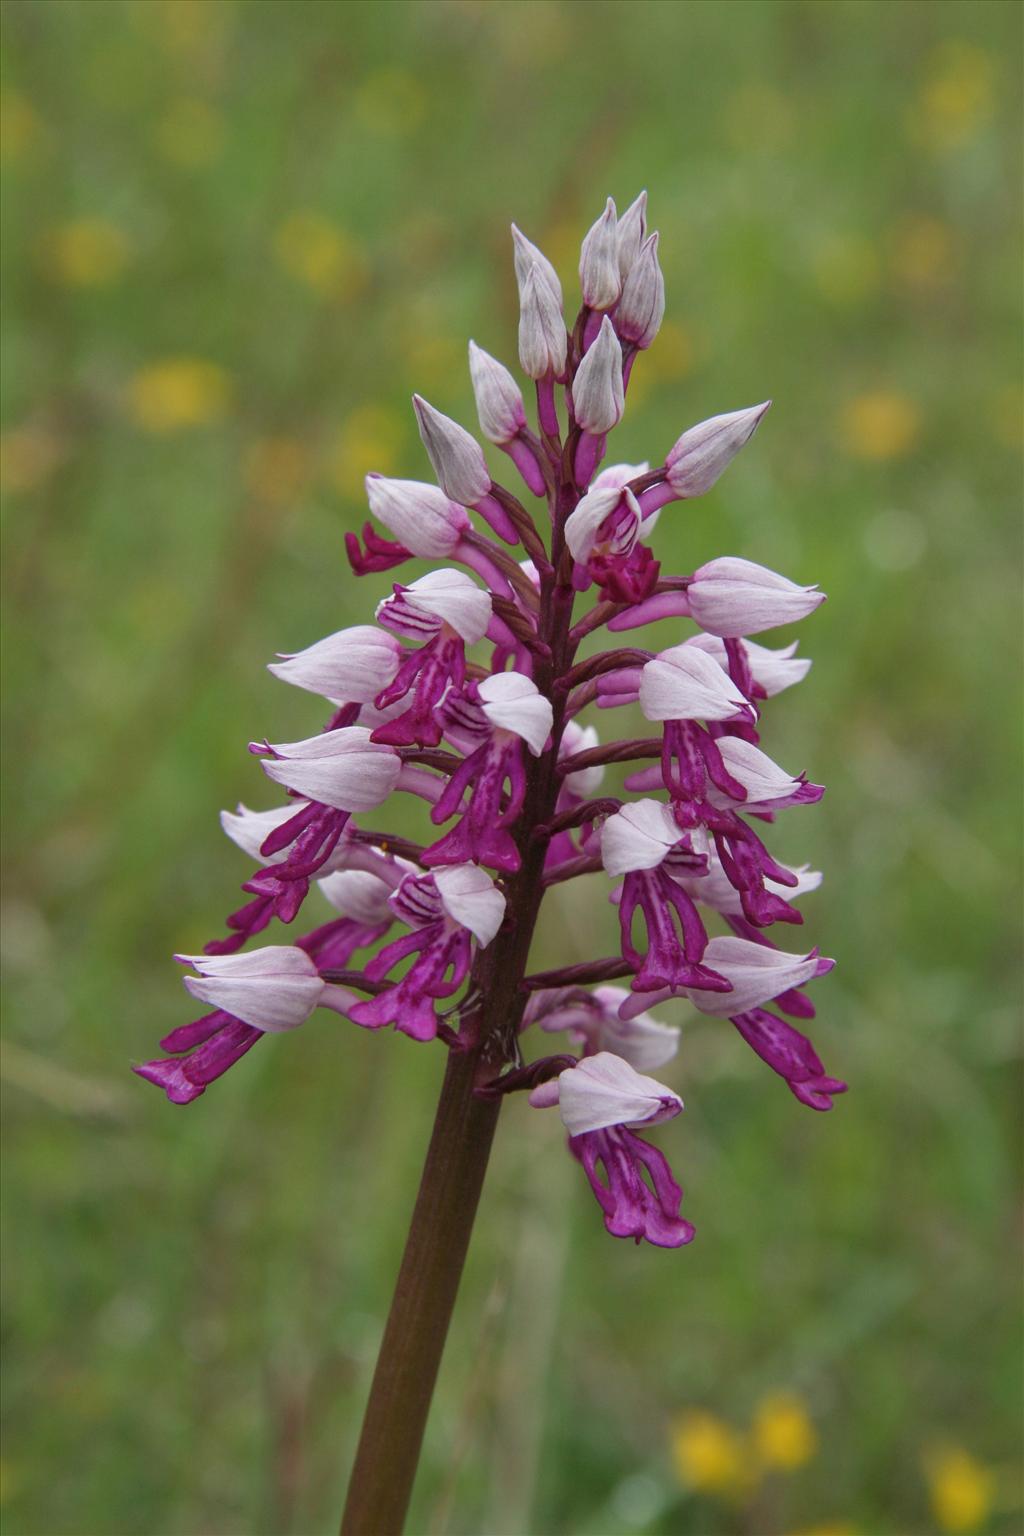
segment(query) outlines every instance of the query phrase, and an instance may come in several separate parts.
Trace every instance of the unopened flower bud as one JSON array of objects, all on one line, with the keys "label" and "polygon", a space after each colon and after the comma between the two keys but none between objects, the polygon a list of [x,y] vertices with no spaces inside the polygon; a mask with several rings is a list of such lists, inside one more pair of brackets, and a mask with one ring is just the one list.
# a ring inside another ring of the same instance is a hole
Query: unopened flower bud
[{"label": "unopened flower bud", "polygon": [[567,339],[561,304],[539,267],[535,265],[528,273],[522,288],[519,333],[519,354],[524,373],[537,381],[550,374],[560,378],[565,372]]},{"label": "unopened flower bud", "polygon": [[614,201],[609,197],[603,213],[590,229],[582,242],[579,271],[584,303],[593,310],[602,311],[609,309],[618,299],[621,288],[617,235],[617,217]]},{"label": "unopened flower bud", "polygon": [[825,595],[815,587],[802,587],[774,571],[739,557],[722,557],[711,561],[699,568],[686,591],[690,613],[702,629],[725,638],[733,638],[753,634],[803,618],[825,601]]},{"label": "unopened flower bud", "polygon": [[371,511],[401,542],[412,554],[426,558],[434,558],[450,555],[471,523],[464,506],[452,500],[439,488],[423,482],[390,478],[371,474],[366,477],[365,485]]},{"label": "unopened flower bud", "polygon": [[667,457],[668,481],[677,498],[691,498],[703,494],[711,487],[750,438],[772,402],[766,401],[757,406],[713,417],[691,428],[679,438]]},{"label": "unopened flower bud", "polygon": [[469,366],[481,430],[488,440],[499,446],[509,443],[526,424],[525,410],[521,392],[512,375],[505,367],[471,340],[469,344]]},{"label": "unopened flower bud", "polygon": [[277,662],[268,665],[268,670],[278,678],[336,702],[368,703],[393,680],[401,657],[401,646],[394,636],[368,625],[357,625],[324,638],[298,653],[280,654]]},{"label": "unopened flower bud", "polygon": [[665,293],[664,280],[657,257],[658,235],[656,231],[644,242],[625,280],[620,301],[615,316],[615,327],[620,337],[641,349],[649,347],[661,326],[665,308]]},{"label": "unopened flower bud", "polygon": [[573,383],[573,409],[578,424],[593,435],[604,435],[621,420],[624,409],[621,347],[610,319],[605,315],[599,334],[579,365]]},{"label": "unopened flower bud", "polygon": [[617,249],[620,277],[625,280],[638,256],[645,237],[646,221],[647,192],[643,190],[617,222]]},{"label": "unopened flower bud", "polygon": [[414,394],[413,402],[421,438],[434,469],[441,489],[454,501],[473,506],[490,491],[491,478],[482,449],[469,432],[456,422],[433,407],[418,394]]},{"label": "unopened flower bud", "polygon": [[536,266],[541,277],[555,298],[560,312],[563,306],[563,296],[560,281],[554,267],[540,249],[527,239],[513,222],[511,227],[514,245],[514,263],[521,304],[526,285],[532,267]]}]

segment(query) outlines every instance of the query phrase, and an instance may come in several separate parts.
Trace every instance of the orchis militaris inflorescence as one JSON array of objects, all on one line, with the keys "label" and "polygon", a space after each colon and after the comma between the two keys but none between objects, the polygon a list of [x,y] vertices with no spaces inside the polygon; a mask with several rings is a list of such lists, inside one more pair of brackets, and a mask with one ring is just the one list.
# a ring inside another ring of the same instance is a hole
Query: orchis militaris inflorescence
[{"label": "orchis militaris inflorescence", "polygon": [[[600,467],[638,356],[656,338],[665,305],[656,234],[647,235],[645,194],[619,219],[611,200],[581,246],[582,310],[567,333],[560,280],[544,255],[513,225],[521,368],[536,384],[538,431],[530,428],[520,388],[506,368],[470,341],[469,365],[483,435],[507,454],[530,493],[547,507],[543,534],[517,496],[493,479],[477,440],[417,395],[418,426],[438,484],[368,475],[369,508],[391,538],[368,525],[345,543],[357,575],[429,559],[435,568],[394,588],[370,624],[344,629],[270,666],[276,677],[326,698],[334,711],[320,733],[306,740],[249,747],[289,799],[276,809],[222,814],[223,830],[260,866],[242,887],[250,899],[227,919],[229,935],[180,960],[194,968],[184,985],[213,1010],[162,1041],[168,1056],[135,1068],[177,1103],[191,1102],[266,1033],[294,1029],[323,1005],[364,1026],[480,1053],[475,1092],[488,1097],[525,1088],[534,1107],[557,1107],[612,1233],[675,1248],[694,1235],[664,1155],[636,1133],[680,1112],[681,1098],[646,1074],[674,1056],[680,1032],[647,1010],[677,996],[705,1014],[726,1018],[804,1104],[826,1110],[845,1084],[827,1075],[811,1043],[790,1021],[814,1016],[804,985],[832,967],[817,951],[788,953],[765,935],[774,923],[801,924],[795,900],[820,884],[820,874],[777,862],[747,818],[768,824],[780,809],[817,802],[823,789],[779,768],[757,745],[762,703],[803,678],[810,662],[749,638],[812,613],[824,595],[741,557],[715,558],[687,576],[664,576],[650,541],[662,507],[705,493],[756,430],[768,403],[713,417],[684,432],[660,463]],[[545,887],[595,875],[618,908],[622,954],[543,974],[526,974],[529,944]],[[430,835],[418,846],[359,824],[393,793],[418,795],[429,808]],[[276,918],[291,925],[315,882],[332,916],[286,946],[242,949]],[[636,703],[658,734],[603,744],[581,713]],[[666,620],[664,649],[579,647],[603,628],[614,634]],[[571,1047],[524,1066],[519,1043],[528,1028],[565,1034]],[[607,764],[635,764],[623,786],[637,798],[598,793]],[[707,913],[731,932],[708,938]]]}]

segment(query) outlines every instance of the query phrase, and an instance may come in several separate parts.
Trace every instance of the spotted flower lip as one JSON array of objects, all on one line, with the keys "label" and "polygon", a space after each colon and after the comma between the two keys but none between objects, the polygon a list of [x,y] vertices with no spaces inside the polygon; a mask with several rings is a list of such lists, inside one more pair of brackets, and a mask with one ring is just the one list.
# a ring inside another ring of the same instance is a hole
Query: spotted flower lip
[{"label": "spotted flower lip", "polygon": [[333,701],[367,703],[394,679],[401,656],[401,646],[393,636],[370,625],[358,625],[338,632],[309,646],[301,652],[280,656],[277,662],[268,665],[268,670],[278,678]]},{"label": "spotted flower lip", "polygon": [[684,643],[660,653],[642,669],[639,691],[639,702],[645,717],[652,721],[703,719],[713,721],[740,719],[753,721],[755,714],[749,702],[718,664],[703,652]]},{"label": "spotted flower lip", "polygon": [[241,954],[213,957],[206,955],[177,955],[177,960],[196,969],[201,974],[183,978],[187,990],[196,998],[263,1032],[278,1032],[292,1029],[305,1022],[320,1001],[325,986],[313,962],[303,950],[290,946],[270,946]]},{"label": "spotted flower lip", "polygon": [[401,770],[401,759],[387,746],[371,741],[369,729],[352,725],[303,740],[269,747],[274,756],[263,761],[261,766],[268,777],[312,801],[348,812],[368,811],[382,804],[396,786]]},{"label": "spotted flower lip", "polygon": [[452,500],[439,488],[428,483],[369,474],[366,478],[366,491],[372,513],[397,537],[408,552],[424,558],[442,558],[452,554],[472,524],[465,506]]},{"label": "spotted flower lip", "polygon": [[621,1057],[608,1051],[584,1058],[576,1067],[566,1069],[558,1078],[534,1090],[529,1097],[534,1107],[548,1107],[556,1103],[569,1134],[574,1137],[616,1126],[635,1128],[654,1125],[681,1112],[684,1104],[680,1097],[655,1080],[638,1073]]},{"label": "spotted flower lip", "polygon": [[[466,573],[450,568],[444,568],[428,573],[404,587],[396,586],[394,595],[378,604],[376,615],[379,622],[411,638],[425,639],[435,632],[446,623],[469,645],[480,641],[486,633],[493,612],[491,594],[483,589]],[[373,697],[393,680],[395,672],[375,690]]]},{"label": "spotted flower lip", "polygon": [[691,498],[704,494],[717,480],[753,434],[772,402],[768,400],[756,406],[713,417],[691,428],[677,440],[666,459],[668,483],[678,497]]},{"label": "spotted flower lip", "polygon": [[811,613],[825,601],[825,595],[815,587],[802,587],[778,573],[740,557],[720,557],[698,568],[686,592],[690,615],[707,632],[725,638],[746,636],[802,619]]}]

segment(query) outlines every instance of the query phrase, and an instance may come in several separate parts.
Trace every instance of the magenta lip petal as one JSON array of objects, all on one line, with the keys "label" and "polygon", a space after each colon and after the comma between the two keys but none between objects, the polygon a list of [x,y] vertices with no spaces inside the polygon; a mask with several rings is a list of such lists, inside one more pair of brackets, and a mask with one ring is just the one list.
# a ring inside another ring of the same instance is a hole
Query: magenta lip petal
[{"label": "magenta lip petal", "polygon": [[[688,1244],[694,1237],[694,1226],[678,1215],[683,1191],[673,1178],[663,1154],[624,1127],[614,1127],[608,1130],[592,1132],[570,1139],[569,1148],[581,1163],[604,1215],[606,1228],[612,1236],[634,1239],[638,1243],[645,1239],[657,1246],[673,1248]],[[651,1184],[644,1178],[641,1170],[647,1170]],[[603,1169],[604,1179],[597,1170]]]},{"label": "magenta lip petal", "polygon": [[210,1039],[214,1034],[228,1022],[230,1017],[221,1010],[216,1010],[191,1023],[177,1028],[161,1039],[160,1044],[162,1049],[172,1054],[190,1050]]},{"label": "magenta lip petal", "polygon": [[262,1038],[262,1032],[240,1021],[231,1018],[219,1033],[182,1061],[183,1072],[188,1081],[204,1088],[222,1075]]},{"label": "magenta lip petal", "polygon": [[193,1101],[205,1091],[205,1087],[195,1085],[186,1078],[180,1061],[158,1059],[148,1063],[133,1066],[132,1071],[138,1076],[163,1088],[169,1101],[175,1104],[185,1104]]}]

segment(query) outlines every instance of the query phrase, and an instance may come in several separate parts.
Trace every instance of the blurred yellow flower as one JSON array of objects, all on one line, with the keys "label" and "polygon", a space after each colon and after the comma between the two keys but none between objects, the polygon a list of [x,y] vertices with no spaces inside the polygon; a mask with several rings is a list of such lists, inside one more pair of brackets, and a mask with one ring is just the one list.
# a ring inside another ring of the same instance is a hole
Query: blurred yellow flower
[{"label": "blurred yellow flower", "polygon": [[794,128],[793,100],[768,82],[753,82],[740,87],[726,99],[723,111],[723,118],[727,136],[734,147],[740,150],[775,150],[790,141]]},{"label": "blurred yellow flower", "polygon": [[921,433],[921,414],[917,405],[908,397],[894,391],[879,390],[861,395],[847,402],[840,415],[839,428],[842,445],[851,456],[871,461],[883,461],[905,457],[915,448]]},{"label": "blurred yellow flower", "polygon": [[807,1463],[816,1453],[818,1446],[817,1434],[801,1398],[793,1392],[780,1392],[766,1396],[757,1406],[752,1430],[755,1452],[761,1465],[787,1471],[793,1471]]},{"label": "blurred yellow flower", "polygon": [[857,1536],[857,1528],[850,1522],[843,1520],[834,1520],[820,1524],[792,1533],[792,1536]]},{"label": "blurred yellow flower", "polygon": [[103,219],[87,217],[71,221],[46,232],[41,243],[41,256],[44,266],[53,280],[67,287],[97,287],[111,285],[120,277],[129,258],[128,242],[120,229]]},{"label": "blurred yellow flower", "polygon": [[1018,384],[1010,384],[999,390],[992,401],[992,422],[994,434],[998,441],[1012,450],[1018,450],[1024,440],[1024,389]]},{"label": "blurred yellow flower", "polygon": [[916,138],[925,145],[942,150],[955,147],[973,136],[992,112],[994,67],[992,57],[984,50],[965,40],[947,40],[933,54],[913,112],[912,124]]},{"label": "blurred yellow flower", "polygon": [[5,90],[0,101],[0,157],[11,162],[17,161],[33,151],[44,138],[44,132],[40,119],[28,101],[17,92]]},{"label": "blurred yellow flower", "polygon": [[385,407],[369,405],[355,409],[341,428],[329,458],[329,472],[334,483],[345,496],[362,496],[365,475],[371,471],[390,473],[396,469],[405,434],[402,422],[396,413]]},{"label": "blurred yellow flower", "polygon": [[221,44],[233,24],[232,7],[224,3],[213,3],[209,0],[147,0],[147,4],[139,8],[138,15],[143,22],[152,26],[159,40],[169,52],[184,57],[202,58],[207,69],[212,51]]},{"label": "blurred yellow flower", "polygon": [[994,1489],[994,1480],[991,1472],[976,1461],[966,1450],[955,1447],[947,1447],[932,1453],[926,1460],[926,1472],[932,1509],[937,1522],[944,1531],[955,1532],[972,1531],[982,1524],[991,1509]]},{"label": "blurred yellow flower", "polygon": [[254,497],[269,505],[282,506],[293,500],[301,493],[309,474],[309,456],[301,440],[285,435],[275,435],[255,440],[246,450],[243,461],[243,479],[247,489]]},{"label": "blurred yellow flower", "polygon": [[[658,380],[667,382],[680,379],[688,375],[694,367],[696,347],[693,335],[675,322],[667,321],[662,324],[655,341],[646,357],[649,372]],[[644,360],[638,359],[635,366],[639,368]]]},{"label": "blurred yellow flower", "polygon": [[743,1440],[729,1425],[709,1412],[694,1409],[682,1415],[673,1423],[670,1436],[670,1448],[677,1476],[682,1484],[697,1491],[727,1496],[739,1494],[750,1484],[750,1473]]},{"label": "blurred yellow flower", "polygon": [[284,269],[323,297],[349,301],[365,288],[369,273],[368,259],[361,245],[341,227],[318,212],[308,210],[292,213],[278,228],[274,241],[277,257]]},{"label": "blurred yellow flower", "polygon": [[827,301],[840,306],[854,306],[869,299],[879,287],[879,260],[875,248],[865,236],[854,234],[834,234],[822,243],[812,258],[812,272],[818,288]]},{"label": "blurred yellow flower", "polygon": [[956,266],[952,230],[940,220],[926,216],[910,216],[900,223],[893,232],[891,253],[892,269],[897,279],[908,289],[929,292],[949,286]]},{"label": "blurred yellow flower", "polygon": [[467,368],[467,354],[464,346],[451,335],[428,334],[414,334],[409,338],[405,356],[409,377],[419,393],[429,396],[453,386],[464,386]]},{"label": "blurred yellow flower", "polygon": [[398,68],[390,68],[370,73],[361,83],[356,93],[355,102],[356,113],[367,128],[384,136],[404,136],[414,131],[424,116],[426,105],[426,94],[419,80],[411,72]]},{"label": "blurred yellow flower", "polygon": [[0,1460],[0,1505],[5,1504],[9,1501],[16,1489],[19,1481],[14,1472],[10,1463],[5,1460]]},{"label": "blurred yellow flower", "polygon": [[172,103],[155,126],[155,143],[161,155],[170,162],[186,169],[198,168],[216,160],[222,151],[224,139],[224,126],[222,118],[205,102],[196,98],[183,98]]},{"label": "blurred yellow flower", "polygon": [[33,490],[47,479],[60,461],[62,452],[59,440],[42,426],[25,425],[0,434],[0,489],[6,492],[23,493]]},{"label": "blurred yellow flower", "polygon": [[495,5],[487,1],[479,8],[482,18],[498,33],[497,42],[503,62],[536,70],[540,60],[548,71],[568,49],[572,41],[572,19],[559,1],[534,0],[528,5],[509,6]]},{"label": "blurred yellow flower", "polygon": [[164,435],[219,420],[227,408],[230,396],[230,380],[224,370],[216,364],[202,358],[180,357],[166,359],[139,369],[128,385],[128,405],[130,413],[143,430]]},{"label": "blurred yellow flower", "polygon": [[[523,232],[536,242],[560,274],[576,274],[580,256],[580,235],[578,219],[565,218],[545,227],[539,235],[534,235],[527,225]],[[572,287],[571,282],[568,289],[571,295]]]}]

